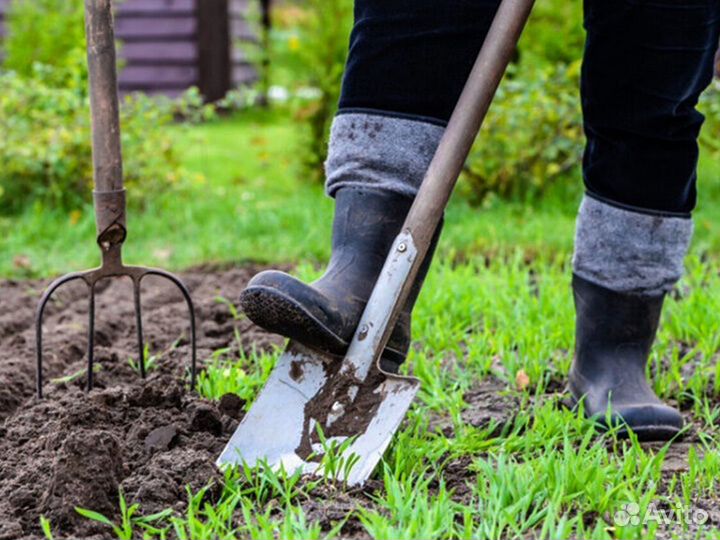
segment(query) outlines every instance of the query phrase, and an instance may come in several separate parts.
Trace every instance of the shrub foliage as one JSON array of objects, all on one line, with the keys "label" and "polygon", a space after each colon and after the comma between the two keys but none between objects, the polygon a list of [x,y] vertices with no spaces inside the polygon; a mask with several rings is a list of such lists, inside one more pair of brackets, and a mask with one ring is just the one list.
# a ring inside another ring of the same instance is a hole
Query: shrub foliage
[{"label": "shrub foliage", "polygon": [[271,54],[275,73],[285,71],[292,79],[292,86],[297,98],[293,101],[295,117],[304,127],[305,135],[302,157],[309,177],[315,182],[322,181],[329,133],[339,100],[342,77],[348,52],[349,39],[353,18],[353,0],[306,0],[301,4],[283,6],[275,10],[276,36]]},{"label": "shrub foliage", "polygon": [[502,84],[464,168],[464,174],[471,199],[479,203],[491,194],[502,197],[524,198],[541,194],[557,179],[577,171],[581,160],[584,137],[577,88],[579,81],[580,61],[568,65],[561,63],[554,64],[513,66]]},{"label": "shrub foliage", "polygon": [[[0,74],[0,213],[18,212],[30,202],[35,201],[69,211],[91,200],[92,172],[90,120],[82,9],[83,2],[60,0],[15,0],[10,11],[5,63]],[[178,113],[191,117],[205,111],[196,92],[191,92],[177,104],[136,95],[124,99],[121,108],[122,136],[125,176],[132,202],[172,186],[182,174],[166,129]]]},{"label": "shrub foliage", "polygon": [[[0,73],[0,132],[4,133],[0,140],[0,212],[16,212],[34,199],[67,210],[75,208],[90,200],[92,188],[92,163],[89,103],[86,90],[72,85],[61,87],[53,86],[50,82],[58,79],[57,69],[37,64],[30,79],[11,71]],[[135,200],[171,185],[181,173],[165,128],[174,120],[171,106],[161,104],[141,95],[126,98],[121,109],[122,137],[124,159],[125,179]]]}]

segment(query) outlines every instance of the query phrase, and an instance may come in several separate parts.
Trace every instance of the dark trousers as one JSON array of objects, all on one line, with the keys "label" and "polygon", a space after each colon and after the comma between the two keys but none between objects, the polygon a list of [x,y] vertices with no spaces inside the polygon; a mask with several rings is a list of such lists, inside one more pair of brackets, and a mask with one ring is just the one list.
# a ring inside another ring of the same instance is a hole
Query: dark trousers
[{"label": "dark trousers", "polygon": [[[712,81],[714,55],[720,38],[720,0],[585,0],[585,26],[587,34],[581,89],[587,145],[583,163],[584,180],[589,194],[611,203],[672,215],[689,215],[696,202],[697,137],[704,118],[695,108],[700,94]],[[354,25],[340,103],[340,113],[365,111],[442,123],[447,122],[497,9],[500,0],[356,0]]]}]

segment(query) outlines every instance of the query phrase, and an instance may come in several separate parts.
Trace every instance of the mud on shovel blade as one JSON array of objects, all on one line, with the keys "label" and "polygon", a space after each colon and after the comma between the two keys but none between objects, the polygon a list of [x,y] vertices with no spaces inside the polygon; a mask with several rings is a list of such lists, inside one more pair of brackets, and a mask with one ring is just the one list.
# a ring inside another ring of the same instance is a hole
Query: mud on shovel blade
[{"label": "mud on shovel blade", "polygon": [[302,470],[309,473],[322,473],[322,445],[317,434],[319,426],[326,437],[326,445],[350,440],[342,455],[347,463],[355,463],[350,470],[344,469],[335,477],[351,485],[362,484],[371,474],[401,423],[419,388],[419,380],[381,372],[377,361],[408,295],[474,140],[484,119],[532,8],[535,0],[503,0],[401,232],[394,242],[346,355],[342,360],[290,342],[264,388],[218,460],[218,465],[246,463],[252,466],[261,462],[291,472]]}]

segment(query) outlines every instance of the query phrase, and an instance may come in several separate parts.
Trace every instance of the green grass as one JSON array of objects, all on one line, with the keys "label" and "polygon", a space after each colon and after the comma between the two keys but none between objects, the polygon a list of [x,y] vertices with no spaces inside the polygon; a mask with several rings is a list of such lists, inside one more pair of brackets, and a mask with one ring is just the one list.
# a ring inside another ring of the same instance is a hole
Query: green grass
[{"label": "green grass", "polygon": [[[422,379],[422,391],[375,477],[379,483],[369,499],[357,499],[357,506],[349,515],[373,538],[502,538],[534,536],[542,538],[623,538],[654,537],[662,524],[613,523],[613,516],[628,504],[637,504],[642,513],[656,506],[690,508],[698,497],[715,502],[720,470],[720,453],[716,428],[719,395],[715,380],[718,349],[716,298],[720,297],[720,278],[694,255],[690,260],[681,298],[669,299],[652,364],[669,361],[671,367],[654,380],[655,389],[662,398],[686,402],[705,441],[689,452],[687,472],[668,474],[661,471],[669,446],[646,447],[634,441],[618,442],[611,435],[600,438],[589,421],[559,406],[545,388],[560,384],[571,360],[572,322],[567,261],[539,254],[529,266],[520,255],[456,264],[441,260],[431,273],[415,316],[415,334],[420,337],[408,363],[414,374]],[[270,538],[283,531],[282,538],[340,537],[337,530],[319,532],[318,524],[307,520],[305,510],[313,497],[328,498],[323,479],[298,483],[294,477],[262,469],[228,472],[225,494],[215,506],[199,504],[173,522],[175,527],[223,538],[241,537]],[[505,394],[516,397],[522,405],[509,414],[512,424],[499,431],[493,426],[472,427],[462,420],[469,407],[464,398],[480,381],[492,375],[506,382]],[[228,360],[225,374],[208,374],[208,379],[233,380],[231,374],[263,359]],[[515,374],[523,369],[531,381],[522,391],[515,387]],[[708,524],[697,537],[717,537],[720,532]],[[436,419],[444,419],[450,431],[431,427]],[[679,343],[693,344],[691,352],[676,353]],[[457,486],[457,464],[468,472]],[[690,374],[678,375],[689,362],[696,366]],[[279,510],[275,515],[262,515],[271,506]],[[681,526],[676,533],[681,537],[691,532]],[[255,380],[251,394],[261,387]],[[210,398],[222,392],[207,391]],[[312,273],[307,266],[300,273]]]},{"label": "green grass", "polygon": [[[334,538],[347,523],[375,538],[622,538],[651,537],[668,528],[652,521],[644,525],[614,523],[613,516],[632,502],[643,512],[652,506],[690,508],[698,497],[717,508],[720,455],[716,426],[720,418],[720,369],[716,366],[720,345],[720,278],[717,271],[720,237],[715,224],[720,223],[720,166],[705,157],[701,165],[701,200],[697,216],[697,233],[679,294],[668,299],[660,334],[651,358],[655,389],[662,398],[679,401],[691,413],[702,441],[689,451],[687,471],[664,473],[662,469],[668,447],[616,442],[611,435],[600,438],[582,417],[559,406],[552,392],[560,388],[570,363],[573,340],[573,314],[569,286],[574,217],[581,191],[577,185],[559,185],[542,201],[487,204],[486,208],[471,208],[457,196],[450,205],[440,255],[429,276],[414,317],[416,343],[406,367],[422,380],[421,392],[377,473],[371,492],[347,494],[327,478],[308,480],[265,468],[228,470],[219,502],[208,504],[204,491],[188,494],[188,510],[165,515],[147,528],[137,516],[122,523],[151,538]],[[294,158],[299,134],[276,113],[253,112],[187,130],[177,127],[176,136],[188,171],[206,178],[148,202],[147,212],[129,215],[128,261],[178,268],[211,261],[299,262],[298,273],[306,277],[316,274],[327,255],[332,206],[319,187],[303,182]],[[16,277],[26,274],[44,276],[87,266],[96,261],[91,210],[87,208],[77,225],[49,210],[31,210],[11,222],[0,222],[0,274]],[[266,378],[278,353],[245,353],[239,359],[220,349],[199,379],[200,393],[212,399],[232,390],[251,403]],[[505,386],[496,398],[516,400],[507,425],[472,425],[464,420],[473,407],[468,393],[492,375]],[[345,501],[347,512],[323,529],[310,510],[314,501]],[[720,537],[720,531],[708,523],[697,533],[680,525],[676,536]],[[20,268],[12,261],[21,255],[30,259],[30,268]],[[522,371],[530,384],[518,389],[515,378]],[[139,517],[143,509],[130,506]]]},{"label": "green grass", "polygon": [[[305,181],[295,158],[300,142],[297,129],[282,112],[251,111],[190,128],[178,126],[173,130],[177,146],[190,180],[152,200],[144,201],[145,211],[130,209],[128,217],[129,235],[125,245],[125,259],[130,263],[156,265],[176,270],[208,262],[320,262],[328,258],[332,201],[323,195],[322,187]],[[578,181],[569,181],[557,186],[543,199],[524,202],[493,201],[481,208],[470,207],[461,196],[455,196],[448,212],[441,252],[458,260],[518,252],[530,258],[541,252],[567,260],[572,248],[575,213],[582,192]],[[0,217],[0,277],[44,277],[93,266],[100,260],[95,238],[94,213],[89,205],[77,217],[36,205],[15,218]],[[706,253],[720,253],[720,236],[715,225],[720,221],[720,164],[706,157],[700,167],[700,200],[696,218],[695,251]]]},{"label": "green grass", "polygon": [[[225,119],[190,129],[178,126],[175,133],[179,152],[193,180],[153,200],[147,201],[145,212],[130,211],[128,217],[128,238],[125,244],[125,259],[130,263],[147,264],[179,269],[209,261],[236,261],[251,260],[277,262],[304,258],[319,259],[328,255],[325,240],[332,209],[331,201],[322,196],[322,188],[301,181],[293,156],[297,136],[292,124],[280,121],[276,115],[250,112],[233,119]],[[42,207],[31,208],[14,219],[0,219],[0,276],[45,276],[93,266],[99,261],[92,207],[87,206],[75,225],[70,216]]]}]

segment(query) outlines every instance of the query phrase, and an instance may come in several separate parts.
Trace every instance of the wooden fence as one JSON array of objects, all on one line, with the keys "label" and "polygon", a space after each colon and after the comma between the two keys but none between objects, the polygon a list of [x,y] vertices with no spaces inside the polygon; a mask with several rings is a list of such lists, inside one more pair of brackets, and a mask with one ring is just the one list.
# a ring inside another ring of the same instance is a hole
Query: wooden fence
[{"label": "wooden fence", "polygon": [[[123,66],[119,76],[120,93],[136,91],[176,96],[192,86],[197,86],[208,101],[222,98],[230,88],[252,83],[256,80],[256,72],[246,59],[244,48],[249,42],[256,41],[247,18],[251,0],[126,0],[119,2],[116,11],[116,37],[122,43],[120,51]],[[4,18],[12,0],[0,0],[0,39],[5,33]]]}]

